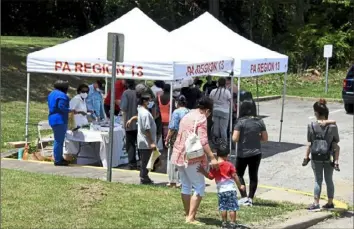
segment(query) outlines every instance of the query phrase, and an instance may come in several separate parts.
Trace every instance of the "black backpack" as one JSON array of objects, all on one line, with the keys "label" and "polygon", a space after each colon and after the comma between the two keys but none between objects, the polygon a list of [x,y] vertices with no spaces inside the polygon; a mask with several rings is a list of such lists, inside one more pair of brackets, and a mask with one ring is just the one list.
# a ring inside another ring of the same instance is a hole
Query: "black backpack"
[{"label": "black backpack", "polygon": [[326,130],[322,130],[322,128],[317,128],[315,129],[320,129],[320,131],[315,131],[314,125],[315,124],[311,123],[312,131],[313,129],[313,134],[315,135],[315,139],[311,144],[310,148],[311,156],[312,160],[317,161],[326,161],[330,160],[330,146],[325,139],[326,136],[329,128],[328,126],[324,129]]}]

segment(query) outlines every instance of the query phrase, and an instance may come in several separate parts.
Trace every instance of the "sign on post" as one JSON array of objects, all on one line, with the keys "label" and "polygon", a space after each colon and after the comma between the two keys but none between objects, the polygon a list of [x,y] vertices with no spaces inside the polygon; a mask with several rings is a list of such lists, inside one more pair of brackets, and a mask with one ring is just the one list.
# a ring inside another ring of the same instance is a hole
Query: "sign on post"
[{"label": "sign on post", "polygon": [[116,63],[117,62],[123,62],[124,60],[124,41],[125,39],[124,34],[116,33],[108,33],[107,48],[107,60],[109,61],[113,61],[113,43],[114,37],[117,37],[118,39],[118,46],[115,50]]},{"label": "sign on post", "polygon": [[333,50],[333,45],[329,44],[330,45],[325,45],[324,48],[324,53],[323,55],[325,59],[326,57],[326,78],[325,93],[328,93],[328,74],[329,62],[329,58],[333,57],[332,56]]}]

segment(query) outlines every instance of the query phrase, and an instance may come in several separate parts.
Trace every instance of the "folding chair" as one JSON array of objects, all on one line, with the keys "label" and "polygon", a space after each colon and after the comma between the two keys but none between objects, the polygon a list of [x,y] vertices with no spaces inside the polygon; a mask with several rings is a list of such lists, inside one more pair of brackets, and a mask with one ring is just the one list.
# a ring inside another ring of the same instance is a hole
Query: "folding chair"
[{"label": "folding chair", "polygon": [[[50,156],[52,155],[53,149],[52,147],[47,147],[48,143],[54,142],[54,136],[53,134],[43,137],[42,136],[41,131],[52,130],[47,120],[43,120],[45,121],[40,121],[37,126],[38,130],[38,146],[40,146],[40,149],[41,155],[45,157]],[[45,147],[44,145],[45,143]]]}]

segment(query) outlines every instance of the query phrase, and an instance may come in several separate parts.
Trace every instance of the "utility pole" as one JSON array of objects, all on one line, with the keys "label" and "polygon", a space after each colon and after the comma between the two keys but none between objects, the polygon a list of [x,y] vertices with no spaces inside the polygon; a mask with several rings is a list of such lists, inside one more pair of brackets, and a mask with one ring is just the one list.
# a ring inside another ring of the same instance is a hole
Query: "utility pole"
[{"label": "utility pole", "polygon": [[209,11],[214,17],[218,19],[219,17],[219,0],[209,0]]}]

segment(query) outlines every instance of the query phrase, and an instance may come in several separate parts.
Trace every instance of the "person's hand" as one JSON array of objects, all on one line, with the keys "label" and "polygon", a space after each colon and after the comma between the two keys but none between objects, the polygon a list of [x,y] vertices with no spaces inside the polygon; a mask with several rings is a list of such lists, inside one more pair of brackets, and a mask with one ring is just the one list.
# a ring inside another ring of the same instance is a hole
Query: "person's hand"
[{"label": "person's hand", "polygon": [[246,189],[245,185],[241,185],[240,188],[241,191],[245,191]]},{"label": "person's hand", "polygon": [[197,172],[202,173],[202,174],[205,173],[205,168],[201,165],[199,165],[197,169]]},{"label": "person's hand", "polygon": [[326,122],[323,120],[319,120],[318,122],[320,125],[321,126],[326,126]]},{"label": "person's hand", "polygon": [[215,158],[211,160],[210,165],[212,168],[217,169],[218,169],[219,165],[217,160]]},{"label": "person's hand", "polygon": [[128,120],[126,124],[126,128],[129,128],[132,121],[130,120],[132,119]]},{"label": "person's hand", "polygon": [[88,115],[87,114],[87,113],[83,111],[80,111],[76,113],[83,115],[84,116]]},{"label": "person's hand", "polygon": [[334,162],[334,168],[336,171],[340,171],[339,166],[338,160],[337,160],[335,161]]},{"label": "person's hand", "polygon": [[156,149],[156,147],[155,143],[151,143],[150,146],[151,149],[154,150]]}]

